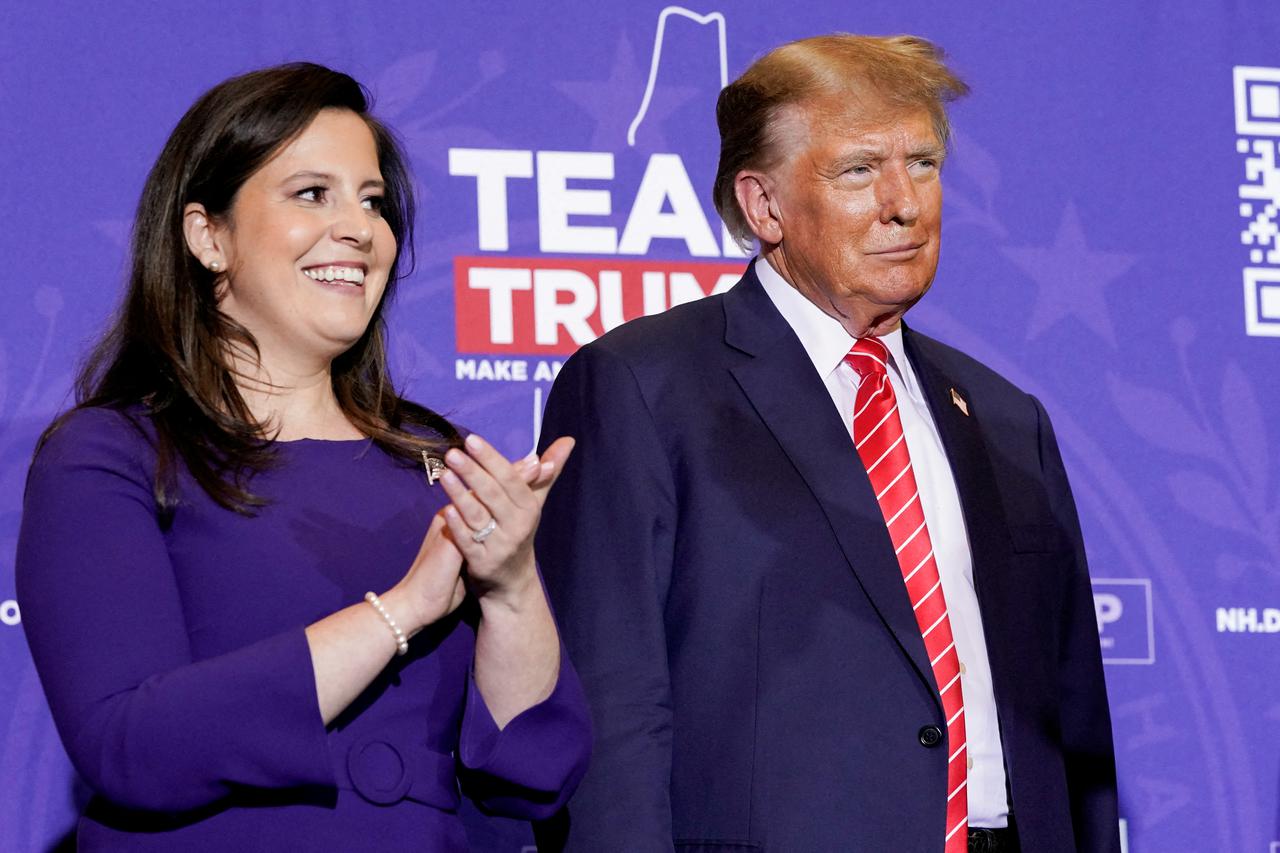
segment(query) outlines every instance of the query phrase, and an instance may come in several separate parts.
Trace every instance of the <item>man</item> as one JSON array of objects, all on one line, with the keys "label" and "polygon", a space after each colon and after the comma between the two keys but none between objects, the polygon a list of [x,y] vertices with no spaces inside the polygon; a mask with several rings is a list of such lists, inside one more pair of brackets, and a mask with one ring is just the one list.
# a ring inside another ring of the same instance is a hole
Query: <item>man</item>
[{"label": "man", "polygon": [[568,847],[584,851],[711,850],[825,851],[1118,851],[1114,758],[1098,640],[1077,516],[1052,429],[1040,404],[976,361],[903,325],[902,316],[930,288],[938,261],[942,204],[939,175],[949,131],[943,105],[966,90],[924,39],[834,35],[790,43],[767,54],[721,94],[717,114],[722,140],[715,204],[735,237],[758,241],[761,253],[732,291],[629,324],[586,346],[566,363],[549,397],[541,441],[572,434],[579,444],[546,506],[537,546],[565,639],[593,702],[596,742],[592,768],[567,812]]}]

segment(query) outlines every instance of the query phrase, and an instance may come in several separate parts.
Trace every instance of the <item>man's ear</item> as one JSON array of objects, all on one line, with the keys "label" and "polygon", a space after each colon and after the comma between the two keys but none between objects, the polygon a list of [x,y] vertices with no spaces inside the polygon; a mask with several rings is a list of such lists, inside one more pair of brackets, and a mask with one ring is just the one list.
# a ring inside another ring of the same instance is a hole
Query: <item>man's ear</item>
[{"label": "man's ear", "polygon": [[735,176],[734,185],[736,200],[748,226],[762,246],[776,245],[782,242],[783,235],[781,218],[775,195],[776,184],[767,173],[755,170],[742,170]]},{"label": "man's ear", "polygon": [[186,205],[184,209],[183,228],[187,248],[198,261],[212,272],[219,273],[226,270],[227,264],[220,246],[217,232],[211,219],[203,205],[193,202]]}]

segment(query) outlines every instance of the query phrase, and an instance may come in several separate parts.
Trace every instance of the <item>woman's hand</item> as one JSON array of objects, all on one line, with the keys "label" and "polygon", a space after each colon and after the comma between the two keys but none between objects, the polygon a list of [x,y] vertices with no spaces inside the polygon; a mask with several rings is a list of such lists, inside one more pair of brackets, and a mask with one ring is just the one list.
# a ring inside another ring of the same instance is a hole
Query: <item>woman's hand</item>
[{"label": "woman's hand", "polygon": [[[396,652],[397,642],[380,613],[363,600],[307,626],[306,632],[315,678],[317,699],[322,718],[327,725],[337,718],[371,682]],[[437,513],[424,538],[417,556],[404,577],[392,588],[380,596],[382,607],[407,637],[456,610],[465,598],[466,589],[461,578],[462,555],[452,542],[442,513]]]},{"label": "woman's hand", "polygon": [[440,480],[453,503],[442,511],[452,542],[466,561],[468,578],[481,601],[517,603],[533,588],[542,597],[534,562],[533,539],[545,498],[573,448],[573,439],[566,437],[555,441],[540,458],[513,463],[474,433],[466,439],[467,454],[454,448],[444,457],[448,468]]},{"label": "woman's hand", "polygon": [[448,534],[444,512],[440,511],[433,519],[415,559],[405,576],[397,585],[382,596],[385,605],[408,636],[450,614],[461,604],[467,592],[461,575],[463,556]]},{"label": "woman's hand", "polygon": [[[559,647],[557,634],[533,561],[533,536],[547,492],[558,476],[572,448],[572,439],[557,440],[542,457],[511,463],[476,435],[467,437],[468,454],[453,449],[445,456],[449,469],[441,480],[452,503],[436,514],[405,577],[380,597],[384,610],[408,636],[452,613],[468,594],[461,573],[465,559],[472,588],[479,598],[482,619],[476,631],[474,670],[477,685],[499,727],[551,694],[559,674]],[[318,705],[326,726],[337,718],[368,685],[396,651],[395,638],[378,612],[363,600],[307,626],[306,633],[314,671]],[[481,536],[491,521],[495,527]]]}]

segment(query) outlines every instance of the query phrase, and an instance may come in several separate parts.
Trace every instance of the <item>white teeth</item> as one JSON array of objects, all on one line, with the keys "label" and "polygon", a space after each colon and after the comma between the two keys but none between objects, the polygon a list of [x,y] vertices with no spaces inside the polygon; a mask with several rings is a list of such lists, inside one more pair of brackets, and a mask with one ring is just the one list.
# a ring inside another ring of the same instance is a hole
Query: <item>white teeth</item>
[{"label": "white teeth", "polygon": [[330,266],[321,268],[311,268],[303,270],[304,274],[314,280],[328,282],[338,281],[357,285],[363,284],[365,276],[364,271],[358,268],[342,266]]}]

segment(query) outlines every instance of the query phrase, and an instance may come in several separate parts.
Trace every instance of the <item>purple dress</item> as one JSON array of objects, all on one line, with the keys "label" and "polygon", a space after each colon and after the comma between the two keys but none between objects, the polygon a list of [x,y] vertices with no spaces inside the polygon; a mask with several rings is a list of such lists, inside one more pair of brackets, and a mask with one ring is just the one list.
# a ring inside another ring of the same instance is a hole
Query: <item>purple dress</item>
[{"label": "purple dress", "polygon": [[584,772],[590,746],[589,716],[580,685],[566,657],[553,695],[498,730],[471,676],[476,608],[469,605],[418,634],[343,714],[326,728],[320,716],[304,626],[398,582],[415,556],[431,518],[447,499],[422,473],[365,441],[303,440],[278,444],[277,465],[252,479],[250,490],[270,502],[252,519],[218,507],[183,471],[179,505],[169,518],[158,516],[152,495],[155,453],[145,417],[140,428],[116,410],[92,409],[75,413],[41,451],[30,472],[17,555],[17,580],[26,633],[60,736],[79,773],[95,793],[77,830],[80,850],[467,850],[467,840],[457,810],[462,795],[493,813],[528,819],[548,816],[566,801]]}]

